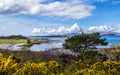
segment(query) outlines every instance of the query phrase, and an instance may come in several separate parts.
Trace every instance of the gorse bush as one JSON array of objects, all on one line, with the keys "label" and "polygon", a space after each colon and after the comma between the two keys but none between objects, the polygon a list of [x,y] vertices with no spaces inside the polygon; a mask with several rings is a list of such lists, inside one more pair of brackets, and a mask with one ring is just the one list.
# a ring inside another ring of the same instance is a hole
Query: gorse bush
[{"label": "gorse bush", "polygon": [[95,63],[92,65],[85,64],[81,61],[76,62],[77,68],[75,74],[76,75],[120,75],[120,61],[118,62],[119,61],[114,61],[109,60],[102,62],[103,63],[99,62]]},{"label": "gorse bush", "polygon": [[59,68],[59,64],[58,63],[54,61],[51,61],[47,63],[45,62],[38,63],[30,62],[25,63],[23,67],[16,71],[17,72],[13,75],[59,75],[59,71],[58,73]]},{"label": "gorse bush", "polygon": [[11,75],[17,71],[18,69],[18,63],[16,63],[13,59],[13,55],[12,55],[6,58],[4,57],[3,56],[0,52],[0,75]]},{"label": "gorse bush", "polygon": [[[69,66],[69,70],[68,71],[67,67],[65,71],[61,69],[62,65],[61,65],[57,62],[56,61],[40,62],[36,62],[38,63],[31,61],[27,61],[26,64],[25,62],[23,66],[20,66],[20,63],[15,61],[17,60],[14,57],[14,55],[11,55],[7,57],[4,57],[0,52],[0,75],[120,75],[120,61],[116,61],[108,60],[101,62],[97,62],[92,64],[88,64],[81,60],[77,61],[76,61]],[[73,65],[72,67],[70,66]],[[67,70],[67,74],[66,72]]]},{"label": "gorse bush", "polygon": [[36,63],[29,61],[26,62],[23,66],[24,67],[19,68],[19,63],[16,63],[16,60],[14,60],[14,56],[12,55],[11,55],[8,57],[3,57],[3,56],[0,52],[0,75],[60,75],[59,68],[60,70],[60,64],[58,62],[54,61],[49,61],[48,63],[46,62],[42,62]]}]

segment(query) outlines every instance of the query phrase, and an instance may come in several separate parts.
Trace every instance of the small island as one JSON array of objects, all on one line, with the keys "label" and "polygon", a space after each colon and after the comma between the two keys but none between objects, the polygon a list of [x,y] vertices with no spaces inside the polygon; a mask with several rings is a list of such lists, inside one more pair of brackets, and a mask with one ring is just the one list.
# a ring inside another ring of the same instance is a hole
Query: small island
[{"label": "small island", "polygon": [[38,38],[28,37],[20,35],[11,35],[9,36],[0,36],[0,49],[9,49],[9,47],[11,47],[17,44],[20,44],[20,46],[25,47],[30,47],[36,44],[40,44],[49,43],[57,42],[57,40],[50,40],[46,38]]}]

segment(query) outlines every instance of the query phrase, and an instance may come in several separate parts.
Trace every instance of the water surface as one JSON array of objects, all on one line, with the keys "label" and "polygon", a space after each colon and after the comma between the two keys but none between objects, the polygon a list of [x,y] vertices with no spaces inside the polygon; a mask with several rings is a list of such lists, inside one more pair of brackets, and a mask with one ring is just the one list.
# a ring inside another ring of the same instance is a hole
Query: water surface
[{"label": "water surface", "polygon": [[[31,46],[30,48],[27,48],[33,51],[44,51],[44,50],[47,50],[52,48],[62,48],[62,44],[66,38],[65,37],[32,37],[32,38],[45,38],[50,40],[56,40],[57,42],[53,42],[53,43],[44,43],[44,44],[38,44]],[[104,35],[104,36],[102,36],[102,38],[106,38],[106,40],[109,44],[107,46],[98,46],[98,48],[109,48],[111,44],[120,44],[120,36]],[[24,49],[24,48],[22,48],[20,46],[17,46],[21,44],[17,44],[12,47],[11,47],[12,50],[19,50],[19,49]],[[28,37],[31,38],[31,37]],[[26,48],[25,49],[26,49]]]}]

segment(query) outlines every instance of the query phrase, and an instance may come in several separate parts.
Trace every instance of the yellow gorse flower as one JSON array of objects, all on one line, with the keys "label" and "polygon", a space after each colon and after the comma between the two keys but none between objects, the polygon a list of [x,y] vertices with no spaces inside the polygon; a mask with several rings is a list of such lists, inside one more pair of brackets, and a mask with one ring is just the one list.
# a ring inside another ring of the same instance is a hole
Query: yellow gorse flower
[{"label": "yellow gorse flower", "polygon": [[18,63],[14,63],[16,62],[12,59],[13,57],[13,55],[11,55],[8,57],[7,58],[3,57],[3,56],[0,52],[0,75],[11,75],[17,71],[18,67]]},{"label": "yellow gorse flower", "polygon": [[[13,55],[11,55],[8,57],[3,57],[3,56],[0,52],[0,75],[66,75],[66,74],[62,73],[61,69],[60,71],[60,67],[61,65],[57,62],[56,61],[42,62],[37,63],[31,62],[29,61],[24,64],[20,69],[19,64],[18,62],[17,64],[13,58]],[[70,74],[69,72],[67,75],[120,75],[120,61],[115,61],[109,60],[102,62],[97,62],[91,65],[89,64],[85,64],[81,59],[80,61],[76,61],[74,65],[75,66],[76,64],[76,67],[72,67],[75,68],[72,74],[71,73],[69,70]]]}]

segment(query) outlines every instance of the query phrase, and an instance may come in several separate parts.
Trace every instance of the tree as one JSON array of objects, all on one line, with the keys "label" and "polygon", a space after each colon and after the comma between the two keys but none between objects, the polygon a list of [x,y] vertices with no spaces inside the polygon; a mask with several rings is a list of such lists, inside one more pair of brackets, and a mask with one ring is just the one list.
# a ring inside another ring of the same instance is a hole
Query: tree
[{"label": "tree", "polygon": [[31,42],[31,40],[29,39],[27,39],[27,44],[30,44]]},{"label": "tree", "polygon": [[66,49],[70,49],[74,51],[79,52],[83,51],[84,53],[84,50],[89,49],[96,48],[96,46],[106,45],[109,43],[105,41],[107,40],[105,38],[101,38],[101,37],[100,33],[96,33],[86,34],[83,33],[78,35],[72,36],[66,39],[64,44],[63,45],[64,48]]}]

